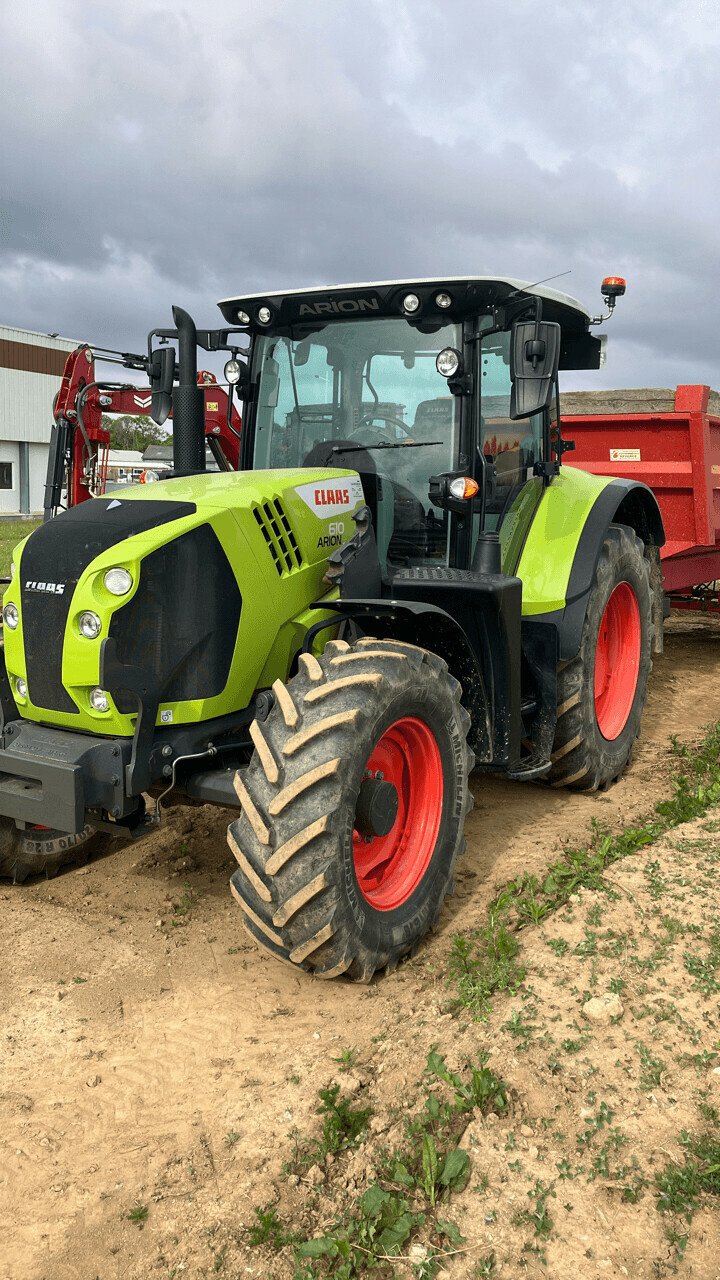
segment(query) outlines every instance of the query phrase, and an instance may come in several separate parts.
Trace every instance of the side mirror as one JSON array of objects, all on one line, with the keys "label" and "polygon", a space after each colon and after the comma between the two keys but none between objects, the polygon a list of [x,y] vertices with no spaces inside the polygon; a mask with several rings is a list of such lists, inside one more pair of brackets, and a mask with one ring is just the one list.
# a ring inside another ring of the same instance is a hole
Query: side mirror
[{"label": "side mirror", "polygon": [[561,339],[561,328],[558,323],[542,321],[538,326],[535,321],[517,321],[512,325],[510,351],[510,370],[512,385],[510,405],[510,416],[513,420],[532,416],[548,407],[551,401],[559,363]]},{"label": "side mirror", "polygon": [[163,425],[172,409],[172,394],[175,372],[175,349],[171,346],[163,346],[152,351],[149,363],[149,374],[152,393],[151,417],[159,425]]}]

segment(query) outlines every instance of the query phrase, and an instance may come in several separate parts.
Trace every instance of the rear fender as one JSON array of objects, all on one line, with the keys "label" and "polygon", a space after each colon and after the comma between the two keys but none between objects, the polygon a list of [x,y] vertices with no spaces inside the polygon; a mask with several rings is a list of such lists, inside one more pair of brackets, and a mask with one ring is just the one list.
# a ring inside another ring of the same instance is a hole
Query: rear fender
[{"label": "rear fender", "polygon": [[554,625],[558,630],[560,660],[570,659],[577,654],[601,548],[610,526],[618,523],[631,527],[644,542],[651,567],[651,583],[655,600],[654,617],[656,650],[661,644],[662,622],[662,587],[658,553],[665,540],[662,518],[655,496],[647,486],[627,479],[602,477],[569,468],[563,470],[543,496],[523,549],[517,572],[523,583],[523,617]]}]

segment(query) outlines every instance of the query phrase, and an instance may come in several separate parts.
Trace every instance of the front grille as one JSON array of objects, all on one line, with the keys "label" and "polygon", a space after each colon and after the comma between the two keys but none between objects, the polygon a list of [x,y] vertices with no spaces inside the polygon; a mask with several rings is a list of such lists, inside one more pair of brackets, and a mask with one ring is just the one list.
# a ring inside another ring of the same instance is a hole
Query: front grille
[{"label": "front grille", "polygon": [[108,497],[79,505],[38,528],[31,536],[23,551],[20,565],[22,614],[26,669],[30,696],[35,707],[76,715],[79,711],[62,684],[63,641],[74,590],[83,572],[98,555],[131,536],[195,512],[195,504],[160,500],[135,501]]},{"label": "front grille", "polygon": [[279,576],[302,566],[303,560],[294,533],[280,499],[275,498],[253,508],[255,518],[265,540]]},{"label": "front grille", "polygon": [[[162,701],[170,702],[212,698],[223,692],[227,683],[237,638],[242,601],[236,579],[217,536],[208,525],[200,525],[143,558],[139,586],[131,601],[114,613],[109,634],[117,643],[117,657],[123,665],[140,668],[148,675],[150,685],[158,690]],[[114,698],[121,713],[137,709],[134,700],[124,693]]]}]

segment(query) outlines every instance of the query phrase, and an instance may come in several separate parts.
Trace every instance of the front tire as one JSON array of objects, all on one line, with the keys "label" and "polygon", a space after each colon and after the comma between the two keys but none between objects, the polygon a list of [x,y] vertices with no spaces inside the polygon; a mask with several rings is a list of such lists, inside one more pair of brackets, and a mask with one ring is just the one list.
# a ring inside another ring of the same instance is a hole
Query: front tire
[{"label": "front tire", "polygon": [[242,813],[229,827],[228,840],[239,865],[230,882],[250,935],[275,955],[318,976],[368,981],[378,969],[392,969],[436,923],[445,897],[453,888],[453,867],[464,846],[463,823],[472,802],[467,779],[475,760],[465,740],[471,719],[460,704],[460,686],[437,655],[401,642],[364,639],[351,646],[342,641],[329,642],[321,658],[302,654],[296,677],[274,685],[275,702],[266,719],[251,726],[255,751],[247,769],[235,777]]},{"label": "front tire", "polygon": [[652,622],[652,600],[649,564],[642,541],[629,527],[613,524],[604,540],[587,609],[579,653],[574,659],[560,664],[557,677],[558,713],[550,777],[551,785],[582,791],[605,789],[619,778],[629,762],[640,727],[651,666]]},{"label": "front tire", "polygon": [[96,833],[89,825],[81,832],[70,834],[47,828],[29,828],[19,830],[11,819],[0,817],[0,878],[8,878],[14,883],[22,883],[31,876],[44,875],[51,879],[64,867],[71,864],[85,864],[92,850],[91,840]]}]

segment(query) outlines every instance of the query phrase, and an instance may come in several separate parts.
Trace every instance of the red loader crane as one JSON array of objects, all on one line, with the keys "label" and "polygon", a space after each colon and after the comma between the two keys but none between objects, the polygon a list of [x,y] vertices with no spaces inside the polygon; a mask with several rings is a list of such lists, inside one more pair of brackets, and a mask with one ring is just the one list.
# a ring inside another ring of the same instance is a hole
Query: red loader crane
[{"label": "red loader crane", "polygon": [[[105,492],[111,434],[102,422],[105,414],[150,414],[160,424],[172,416],[172,377],[174,370],[174,349],[168,346],[162,348],[166,389],[158,389],[160,369],[150,368],[146,357],[82,345],[67,356],[60,389],[53,406],[54,422],[52,432],[44,504],[44,519],[51,519],[66,503],[69,508]],[[206,442],[220,470],[237,470],[239,465],[241,419],[233,400],[233,385],[228,394],[212,373],[200,370],[196,379],[203,393]],[[95,368],[96,359],[143,371],[153,379],[153,386],[97,380]]]}]

